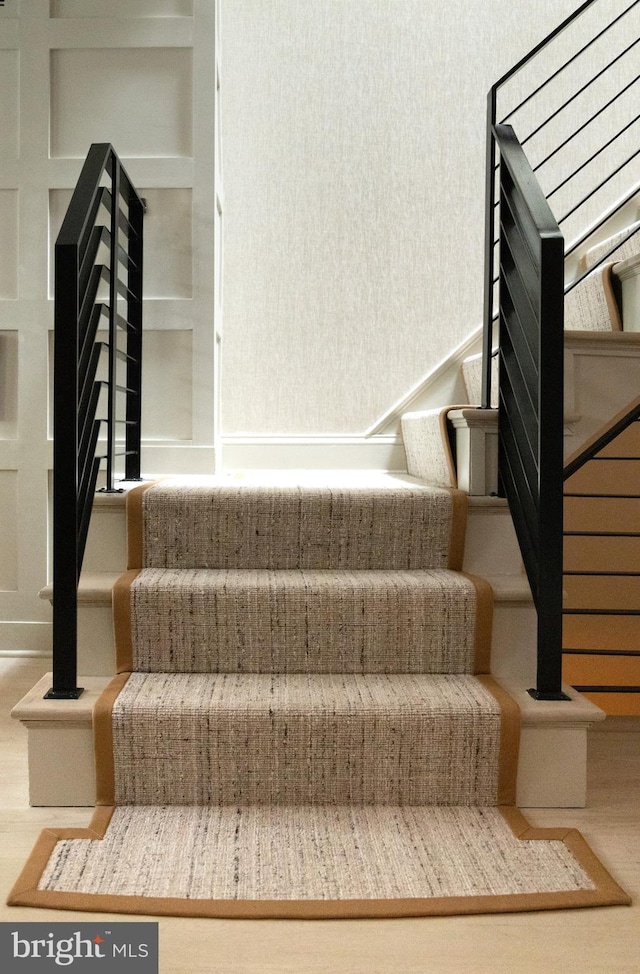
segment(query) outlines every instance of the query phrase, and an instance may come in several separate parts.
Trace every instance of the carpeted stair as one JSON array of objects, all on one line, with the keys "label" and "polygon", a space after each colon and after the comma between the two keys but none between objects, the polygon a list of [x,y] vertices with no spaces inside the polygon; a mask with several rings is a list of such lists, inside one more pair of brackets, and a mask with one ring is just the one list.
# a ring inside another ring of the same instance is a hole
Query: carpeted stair
[{"label": "carpeted stair", "polygon": [[524,909],[628,902],[576,833],[532,831],[514,805],[519,725],[518,708],[489,675],[492,594],[486,582],[461,573],[467,498],[455,490],[430,486],[410,476],[378,476],[354,483],[238,484],[228,479],[192,484],[160,483],[133,491],[128,502],[130,567],[114,594],[119,674],[102,697],[95,716],[99,806],[90,831],[44,835],[14,892],[12,902],[66,908],[214,916],[386,916]]}]

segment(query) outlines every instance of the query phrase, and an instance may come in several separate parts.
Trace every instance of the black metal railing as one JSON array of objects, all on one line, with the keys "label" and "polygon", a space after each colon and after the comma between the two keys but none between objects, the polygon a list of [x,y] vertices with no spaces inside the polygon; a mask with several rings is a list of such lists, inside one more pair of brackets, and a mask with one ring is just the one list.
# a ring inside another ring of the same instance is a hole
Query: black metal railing
[{"label": "black metal railing", "polygon": [[[596,0],[588,0],[493,85],[488,94],[487,125],[485,220],[484,355],[482,406],[491,404],[491,375],[490,362],[498,313],[496,264],[499,235],[496,231],[498,153],[493,129],[496,123],[512,125],[565,236],[566,258],[580,250],[617,210],[631,201],[640,192],[640,114],[637,110],[640,85],[640,0],[620,0],[618,13],[606,20],[611,6]],[[581,20],[583,41],[568,57],[562,46],[576,32],[569,29]],[[592,268],[610,258],[626,241],[622,239],[566,287],[572,290]],[[524,93],[522,89],[535,71],[543,77]]]},{"label": "black metal railing", "polygon": [[[579,512],[571,515],[563,535],[579,545],[586,539],[589,548],[564,565],[566,598],[563,617],[570,622],[582,616],[601,617],[606,621],[606,632],[597,632],[590,626],[586,646],[582,640],[566,639],[563,651],[565,657],[615,658],[622,664],[639,659],[640,609],[636,598],[640,581],[640,488],[636,477],[640,462],[640,399],[637,399],[564,467],[566,505],[576,500],[582,505]],[[617,684],[578,683],[573,684],[577,690],[587,693],[640,694],[640,685],[631,683]],[[588,606],[572,588],[572,582],[586,580],[597,583],[594,601],[594,584],[589,584]],[[606,539],[606,548],[600,544],[595,552],[590,551],[593,538]],[[600,467],[603,472],[594,483],[588,468]],[[620,632],[615,621],[625,618],[624,632]],[[599,510],[603,503],[608,506],[604,520]]]},{"label": "black metal railing", "polygon": [[[511,437],[511,447],[500,450],[500,483],[513,511],[528,510],[530,518],[516,512],[514,519],[539,616],[537,697],[561,698],[562,641],[561,636],[561,575],[558,571],[562,542],[562,455],[563,402],[561,397],[563,360],[562,314],[553,303],[542,302],[541,313],[533,316],[534,333],[529,333],[520,320],[521,308],[513,308],[513,295],[528,291],[521,279],[529,272],[527,246],[505,241],[504,197],[497,195],[498,173],[510,168],[501,152],[506,144],[511,155],[516,143],[528,162],[519,191],[527,198],[536,184],[566,242],[564,253],[554,250],[557,267],[546,271],[561,290],[577,286],[580,276],[564,287],[565,258],[585,248],[590,237],[640,191],[639,119],[637,108],[640,48],[640,0],[621,0],[617,12],[611,17],[611,4],[588,0],[498,81],[488,93],[486,164],[485,264],[482,407],[491,407],[491,364],[494,346],[509,342],[526,351],[525,362],[535,348],[555,347],[556,365],[552,365],[543,352],[537,379],[541,384],[547,367],[557,378],[556,394],[548,385],[538,387],[539,414],[531,400],[516,403],[517,390],[500,391],[500,412],[516,407],[527,416],[515,422],[501,416],[501,439]],[[518,478],[508,466],[508,455],[514,452],[522,459],[537,451],[538,468],[528,460],[528,469]],[[627,242],[622,238],[588,270],[607,259]],[[567,54],[579,20],[581,41]],[[500,382],[509,381],[509,364],[501,362]],[[537,377],[531,359],[528,382]],[[502,358],[511,359],[514,354],[510,346]],[[538,431],[524,429],[524,418]],[[538,563],[529,553],[538,547]],[[511,130],[505,144],[506,122]],[[506,335],[505,320],[513,333]]]},{"label": "black metal railing", "polygon": [[128,481],[140,478],[142,324],[143,216],[144,205],[111,144],[94,144],[89,151],[55,245],[53,560],[53,685],[46,697],[75,699],[83,690],[77,687],[77,591],[99,472],[104,467],[105,490],[112,491],[119,473]]},{"label": "black metal railing", "polygon": [[[563,238],[511,126],[496,126],[495,135],[501,156],[500,210],[501,232],[500,269],[499,464],[502,486],[507,496],[538,615],[538,641],[548,645],[562,646],[562,491],[563,426],[556,421],[563,407]],[[536,697],[556,700],[560,691],[562,657],[560,653],[545,653],[538,656]]]}]

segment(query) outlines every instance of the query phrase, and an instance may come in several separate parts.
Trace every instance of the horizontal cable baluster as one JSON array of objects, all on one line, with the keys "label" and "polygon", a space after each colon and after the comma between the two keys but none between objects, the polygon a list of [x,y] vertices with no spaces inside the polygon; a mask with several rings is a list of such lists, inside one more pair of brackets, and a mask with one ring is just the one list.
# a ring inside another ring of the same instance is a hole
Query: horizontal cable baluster
[{"label": "horizontal cable baluster", "polygon": [[[573,179],[577,174],[583,170],[609,147],[640,119],[640,114],[637,115],[596,151],[576,169],[546,194],[548,200]],[[535,171],[540,167],[536,167]]]},{"label": "horizontal cable baluster", "polygon": [[587,194],[558,219],[559,226],[598,192],[616,175],[632,162],[640,153],[640,146],[636,151],[619,165],[600,182]]},{"label": "horizontal cable baluster", "polygon": [[[588,230],[566,249],[565,254],[565,258],[572,255],[578,249],[598,230],[611,218],[611,212],[605,214],[602,218],[590,226]],[[636,183],[632,189],[621,199],[618,201],[617,208],[619,210],[633,199],[637,194],[640,189],[640,184]]]},{"label": "horizontal cable baluster", "polygon": [[606,73],[640,42],[640,36],[633,41],[611,61],[591,78],[557,109],[527,135],[520,143],[523,147],[565,109],[570,105],[596,81]]},{"label": "horizontal cable baluster", "polygon": [[577,286],[587,277],[603,264],[612,256],[630,239],[640,230],[640,226],[633,230],[620,242],[615,244],[610,250],[605,252],[602,256],[565,288],[565,295],[567,294]]},{"label": "horizontal cable baluster", "polygon": [[640,77],[638,75],[620,89],[603,105],[597,110],[583,123],[573,130],[569,136],[562,141],[542,160],[535,167],[534,172],[536,172],[565,147],[578,135],[587,129],[589,125],[602,115],[609,108],[637,83]]},{"label": "horizontal cable baluster", "polygon": [[640,0],[633,0],[629,7],[623,11],[611,21],[600,31],[571,57],[549,76],[523,100],[503,118],[501,123],[505,123],[511,121],[514,115],[519,111],[527,104],[549,84],[559,76],[567,67],[573,63],[595,43],[620,21],[636,6],[640,3]]},{"label": "horizontal cable baluster", "polygon": [[640,616],[640,609],[609,609],[587,608],[585,609],[563,609],[563,615],[579,615],[610,616],[615,615],[622,616]]}]

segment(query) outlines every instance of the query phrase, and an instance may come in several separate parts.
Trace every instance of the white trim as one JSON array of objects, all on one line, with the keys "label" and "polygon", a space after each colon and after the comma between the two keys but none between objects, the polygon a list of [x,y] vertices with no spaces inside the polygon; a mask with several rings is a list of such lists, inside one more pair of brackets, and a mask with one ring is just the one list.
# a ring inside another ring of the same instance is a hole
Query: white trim
[{"label": "white trim", "polygon": [[141,453],[143,477],[152,474],[212,474],[216,467],[216,452],[214,447],[210,445],[198,446],[188,443],[184,445],[168,442],[168,443],[148,441],[143,440]]},{"label": "white trim", "polygon": [[0,657],[33,657],[44,658],[51,657],[52,649],[52,626],[50,622],[4,620],[0,622]]},{"label": "white trim", "polygon": [[8,659],[17,658],[21,659],[26,658],[36,658],[50,660],[52,659],[52,653],[46,651],[34,650],[2,649],[0,647],[0,659]]},{"label": "white trim", "polygon": [[361,435],[321,435],[275,436],[239,434],[222,436],[224,464],[225,471],[248,469],[368,469],[398,471],[406,471],[406,460],[401,438],[395,434],[391,435],[370,437]]}]

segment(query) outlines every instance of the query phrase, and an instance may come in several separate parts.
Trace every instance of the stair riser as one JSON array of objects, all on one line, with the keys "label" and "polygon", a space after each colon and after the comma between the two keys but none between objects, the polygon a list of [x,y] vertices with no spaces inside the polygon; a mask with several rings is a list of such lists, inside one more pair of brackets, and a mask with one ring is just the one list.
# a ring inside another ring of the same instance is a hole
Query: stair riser
[{"label": "stair riser", "polygon": [[467,519],[467,527],[463,567],[465,571],[482,576],[521,576],[524,570],[520,551],[510,513],[504,502],[496,501],[495,505],[488,504],[482,507],[470,506]]},{"label": "stair riser", "polygon": [[353,675],[133,674],[122,682],[109,721],[98,720],[98,732],[113,742],[116,804],[354,803],[447,804],[497,804],[501,794],[499,751],[503,733],[509,740],[516,731],[492,692],[473,676]]},{"label": "stair riser", "polygon": [[254,489],[227,487],[204,490],[176,491],[160,485],[144,494],[141,563],[145,567],[162,568],[263,569],[271,570],[306,569],[387,570],[456,567],[450,538],[455,506],[450,493],[435,488],[423,489],[419,486],[394,490],[382,488],[370,490],[275,488]]},{"label": "stair riser", "polygon": [[[91,717],[88,712],[83,723],[69,728],[64,722],[49,720],[24,720],[28,736],[29,764],[29,801],[32,806],[94,806],[96,799],[94,750]],[[586,743],[588,723],[584,722],[579,727],[548,724],[523,726],[521,734],[516,803],[519,807],[584,807],[586,800]],[[74,775],[51,775],[51,767],[73,767]],[[51,683],[50,673],[43,683],[40,698]]]},{"label": "stair riser", "polygon": [[[463,567],[465,571],[481,575],[521,575],[523,570],[522,561],[510,514],[503,501],[497,500],[482,506],[469,505]],[[115,497],[108,506],[103,502],[95,506],[92,516],[83,568],[87,572],[123,572],[127,569],[126,526],[124,499]]]},{"label": "stair riser", "polygon": [[[153,754],[143,733],[136,744],[136,730],[129,728],[130,738],[122,749],[116,748],[116,764],[130,774],[116,793],[117,803],[151,804],[358,803],[409,804],[496,804],[497,774],[488,774],[499,718],[476,725],[470,733],[468,714],[448,722],[445,729],[437,720],[398,715],[391,729],[382,717],[251,716],[234,714],[224,717],[203,718],[197,727],[158,719]],[[465,768],[465,775],[451,768],[450,749],[455,748],[456,768]],[[467,777],[487,784],[470,790]],[[448,749],[439,747],[445,737]]]},{"label": "stair riser", "polygon": [[637,334],[619,331],[611,336],[586,333],[582,336],[573,335],[566,343],[565,366],[565,413],[569,426],[565,429],[564,458],[577,454],[586,441],[638,396],[638,370],[640,355],[640,345]]},{"label": "stair riser", "polygon": [[83,572],[123,572],[127,565],[126,528],[126,517],[124,496],[114,495],[111,505],[100,502],[94,504],[83,562]]},{"label": "stair riser", "polygon": [[[150,672],[352,672],[470,673],[476,669],[476,644],[488,647],[490,610],[488,593],[480,603],[473,581],[454,572],[409,573],[207,572],[166,572],[145,570],[121,597],[131,608],[134,669]],[[474,635],[480,610],[484,628],[482,644]]]},{"label": "stair riser", "polygon": [[[491,670],[495,675],[517,680],[522,679],[528,687],[535,684],[537,618],[532,604],[497,600],[494,606],[491,642]],[[104,605],[80,605],[78,613],[79,641],[79,673],[86,676],[111,676],[116,672],[113,617],[109,599]]]}]

